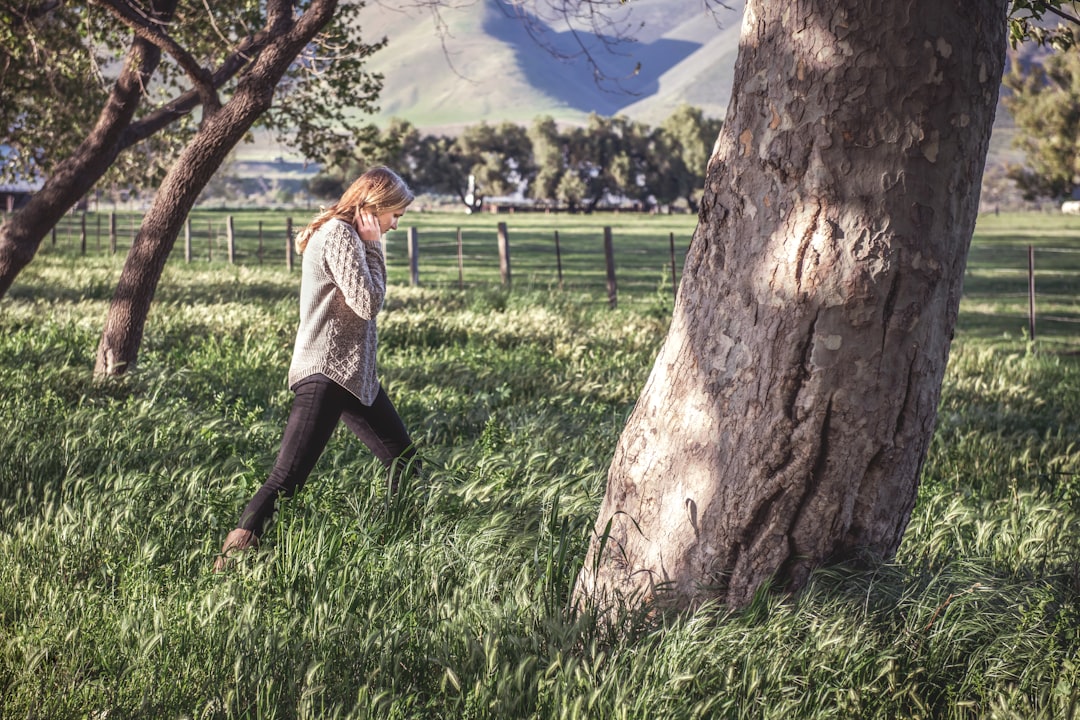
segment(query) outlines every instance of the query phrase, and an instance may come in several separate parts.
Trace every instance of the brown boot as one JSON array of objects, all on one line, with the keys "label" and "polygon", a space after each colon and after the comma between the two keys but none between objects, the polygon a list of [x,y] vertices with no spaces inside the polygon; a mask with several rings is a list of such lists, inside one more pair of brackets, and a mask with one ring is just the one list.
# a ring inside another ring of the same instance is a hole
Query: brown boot
[{"label": "brown boot", "polygon": [[227,535],[220,554],[215,558],[214,572],[219,573],[228,569],[233,563],[237,556],[248,550],[258,546],[258,538],[253,531],[240,528],[236,528]]}]

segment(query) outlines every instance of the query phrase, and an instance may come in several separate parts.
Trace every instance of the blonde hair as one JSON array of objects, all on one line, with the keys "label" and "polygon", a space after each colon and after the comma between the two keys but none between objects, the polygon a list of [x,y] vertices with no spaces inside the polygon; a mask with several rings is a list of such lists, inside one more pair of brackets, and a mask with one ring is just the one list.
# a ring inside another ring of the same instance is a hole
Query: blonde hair
[{"label": "blonde hair", "polygon": [[331,219],[341,220],[351,225],[354,221],[357,211],[365,210],[377,214],[386,212],[404,210],[414,199],[414,194],[401,177],[387,167],[380,166],[369,169],[353,182],[336,203],[322,210],[307,227],[298,233],[295,239],[295,245],[298,252],[303,253],[310,239],[316,231]]}]

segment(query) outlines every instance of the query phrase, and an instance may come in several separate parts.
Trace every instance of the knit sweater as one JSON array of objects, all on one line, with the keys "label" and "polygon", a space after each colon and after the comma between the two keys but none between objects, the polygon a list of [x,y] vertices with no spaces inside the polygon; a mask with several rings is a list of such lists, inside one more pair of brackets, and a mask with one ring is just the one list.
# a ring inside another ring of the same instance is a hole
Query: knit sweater
[{"label": "knit sweater", "polygon": [[345,388],[367,405],[372,405],[379,388],[376,372],[377,331],[375,318],[383,304],[386,282],[385,262],[379,242],[370,243],[362,241],[353,226],[332,218],[311,236],[303,255],[300,300],[300,318],[288,380],[290,387],[313,374],[322,374]]}]

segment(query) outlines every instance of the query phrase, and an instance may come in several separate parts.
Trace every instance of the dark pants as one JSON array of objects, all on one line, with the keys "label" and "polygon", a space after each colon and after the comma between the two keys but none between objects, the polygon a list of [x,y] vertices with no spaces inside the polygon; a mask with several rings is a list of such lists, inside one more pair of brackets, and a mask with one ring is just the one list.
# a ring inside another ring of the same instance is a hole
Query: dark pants
[{"label": "dark pants", "polygon": [[415,453],[409,434],[395,408],[381,387],[371,407],[364,405],[356,396],[323,375],[313,375],[295,386],[295,397],[276,462],[267,480],[250,501],[242,513],[240,527],[260,535],[274,512],[278,496],[289,497],[301,489],[326,446],[340,419],[376,456],[390,470],[390,492],[396,492],[399,475],[411,465],[410,460]]}]

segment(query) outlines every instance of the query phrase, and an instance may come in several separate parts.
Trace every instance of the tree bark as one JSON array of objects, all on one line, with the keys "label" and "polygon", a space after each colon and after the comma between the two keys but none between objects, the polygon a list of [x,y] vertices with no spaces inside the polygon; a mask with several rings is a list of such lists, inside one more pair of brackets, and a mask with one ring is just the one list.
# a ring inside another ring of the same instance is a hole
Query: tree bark
[{"label": "tree bark", "polygon": [[662,607],[691,608],[708,598],[744,606],[764,584],[796,591],[814,568],[831,559],[887,559],[895,553],[915,502],[919,474],[930,442],[961,293],[963,270],[977,212],[980,183],[1004,63],[1006,20],[1005,0],[750,0],[746,8],[731,104],[708,170],[704,197],[669,332],[649,379],[618,443],[590,547],[575,590],[579,604],[647,603]]},{"label": "tree bark", "polygon": [[96,356],[95,373],[100,376],[116,376],[127,372],[135,363],[152,301],[167,259],[191,209],[202,190],[227,156],[261,114],[271,106],[275,87],[290,65],[303,49],[332,18],[337,6],[337,0],[313,0],[303,14],[293,22],[291,18],[292,2],[269,2],[269,40],[253,64],[241,76],[231,99],[203,121],[195,137],[189,142],[163,181],[131,247],[110,306]]},{"label": "tree bark", "polygon": [[[69,208],[88,192],[113,163],[125,146],[124,136],[143,98],[144,91],[159,63],[161,54],[157,47],[141,38],[133,37],[121,72],[93,129],[72,155],[59,164],[40,190],[33,195],[27,205],[9,217],[0,228],[0,297],[4,296],[21,270],[32,261],[43,239]],[[172,16],[178,0],[160,0],[155,3],[155,19],[166,23]]]}]

